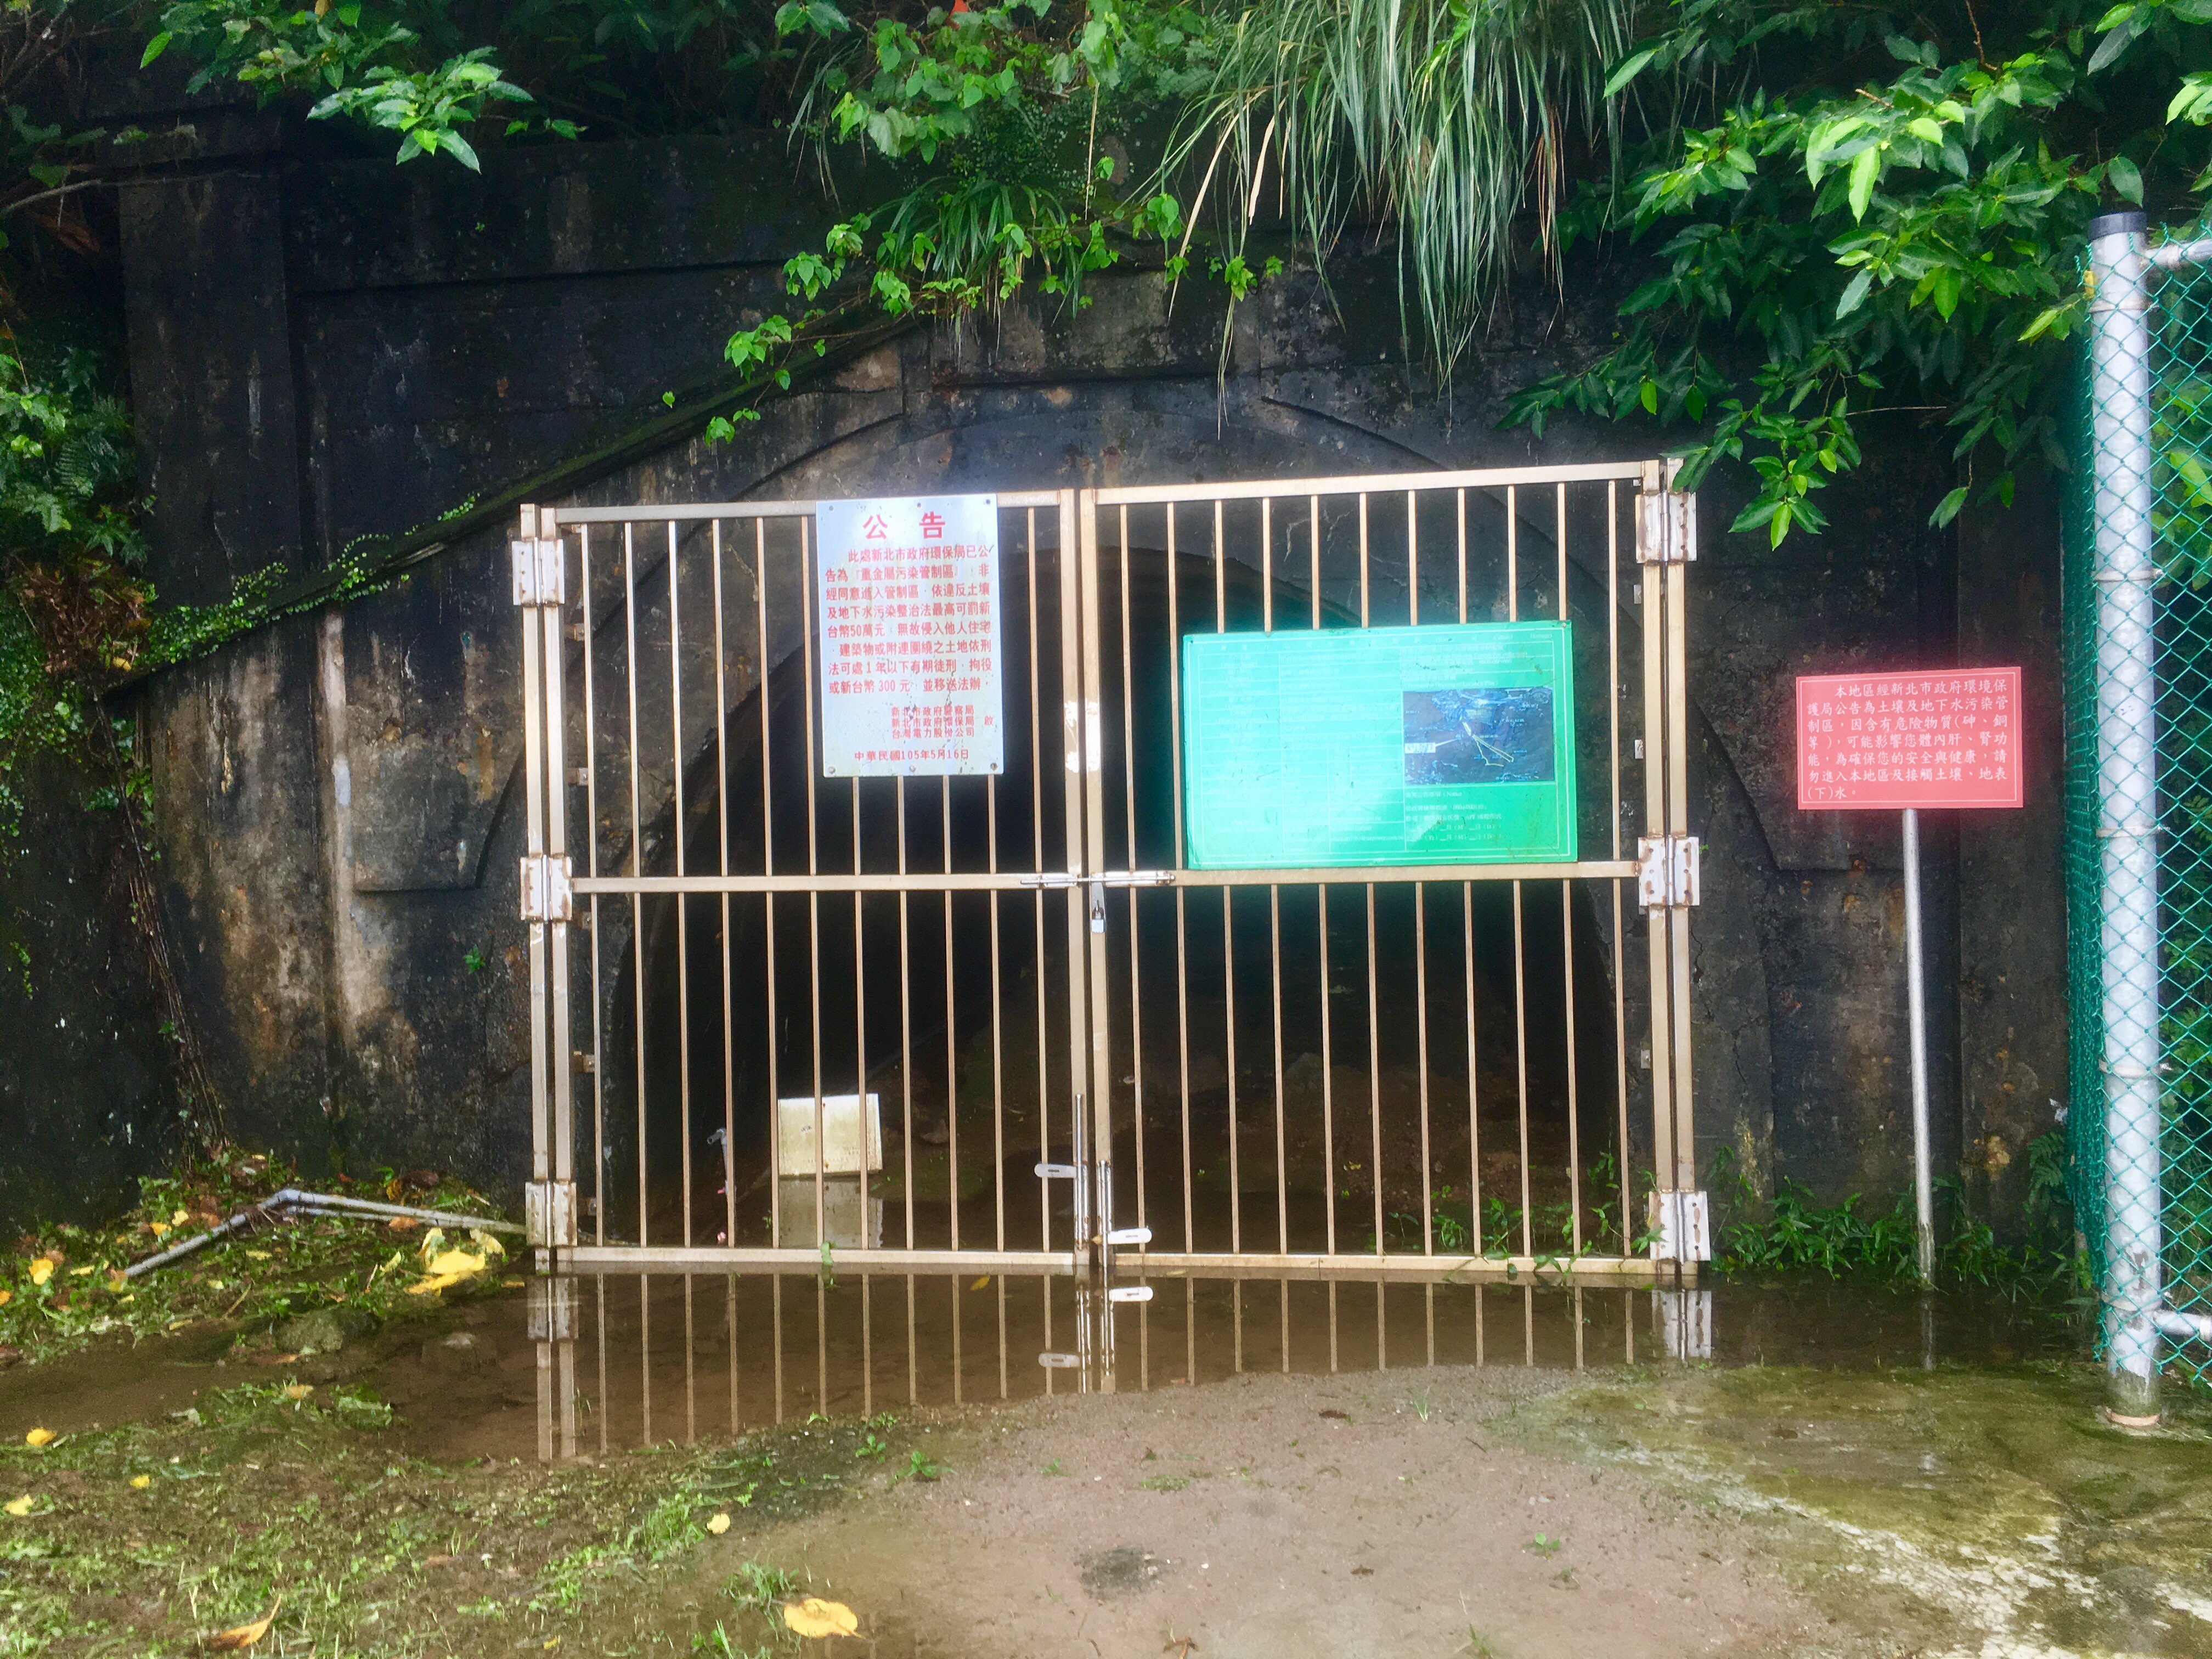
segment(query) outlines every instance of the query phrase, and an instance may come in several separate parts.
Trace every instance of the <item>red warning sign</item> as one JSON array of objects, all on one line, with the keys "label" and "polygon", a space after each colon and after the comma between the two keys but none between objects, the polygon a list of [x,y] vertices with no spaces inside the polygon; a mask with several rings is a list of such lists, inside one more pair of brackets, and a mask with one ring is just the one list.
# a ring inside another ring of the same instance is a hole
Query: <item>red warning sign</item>
[{"label": "red warning sign", "polygon": [[1936,808],[2018,808],[2023,804],[2021,757],[2020,669],[2009,666],[1931,673],[1800,677],[1796,681],[1799,807],[1802,810]]}]

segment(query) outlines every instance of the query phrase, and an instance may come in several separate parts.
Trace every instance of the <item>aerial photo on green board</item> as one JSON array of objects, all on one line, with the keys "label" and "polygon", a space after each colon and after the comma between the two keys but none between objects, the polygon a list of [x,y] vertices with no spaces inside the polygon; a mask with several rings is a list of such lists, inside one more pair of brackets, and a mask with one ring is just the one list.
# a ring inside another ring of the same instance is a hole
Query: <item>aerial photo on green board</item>
[{"label": "aerial photo on green board", "polygon": [[1572,861],[1577,854],[1570,625],[1560,621],[1185,636],[1181,642],[1188,866],[1195,869]]}]

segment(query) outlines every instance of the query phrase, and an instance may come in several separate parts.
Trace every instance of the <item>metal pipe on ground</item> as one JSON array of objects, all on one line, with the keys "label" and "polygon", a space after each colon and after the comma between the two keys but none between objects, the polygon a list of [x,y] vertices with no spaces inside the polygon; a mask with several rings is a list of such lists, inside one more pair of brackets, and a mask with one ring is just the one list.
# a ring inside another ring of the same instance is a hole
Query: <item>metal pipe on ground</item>
[{"label": "metal pipe on ground", "polygon": [[195,1254],[215,1243],[261,1226],[286,1213],[387,1220],[401,1218],[494,1231],[522,1233],[521,1225],[499,1219],[392,1204],[288,1188],[234,1214],[209,1231],[130,1265],[123,1271],[125,1279],[133,1279]]}]

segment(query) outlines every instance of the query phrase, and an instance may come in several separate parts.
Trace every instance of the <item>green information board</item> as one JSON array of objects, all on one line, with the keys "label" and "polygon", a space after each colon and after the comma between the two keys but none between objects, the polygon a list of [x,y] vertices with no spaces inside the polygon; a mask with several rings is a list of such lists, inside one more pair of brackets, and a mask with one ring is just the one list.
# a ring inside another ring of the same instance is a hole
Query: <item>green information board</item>
[{"label": "green information board", "polygon": [[1188,860],[1192,869],[1571,861],[1577,855],[1570,627],[1561,622],[1187,635],[1181,643]]}]

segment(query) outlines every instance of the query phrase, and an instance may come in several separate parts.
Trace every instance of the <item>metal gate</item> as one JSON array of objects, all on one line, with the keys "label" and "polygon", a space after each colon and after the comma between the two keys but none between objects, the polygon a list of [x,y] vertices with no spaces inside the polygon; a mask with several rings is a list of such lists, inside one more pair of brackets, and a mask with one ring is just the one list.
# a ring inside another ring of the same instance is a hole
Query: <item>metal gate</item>
[{"label": "metal gate", "polygon": [[[999,495],[1006,770],[985,778],[822,776],[816,668],[836,629],[817,603],[811,501],[525,508],[511,553],[523,626],[533,1147],[527,1216],[542,1261],[570,1268],[1073,1273],[1113,1300],[1141,1300],[1156,1273],[1652,1275],[1706,1255],[1692,1141],[1687,923],[1699,872],[1687,815],[1684,629],[1694,499],[1668,489],[1673,464],[1650,462]],[[1185,862],[1180,640],[1196,632],[1398,627],[1540,617],[1572,623],[1582,855],[1571,863],[1203,870]],[[791,1134],[811,1146],[812,1167],[792,1170]]]}]

